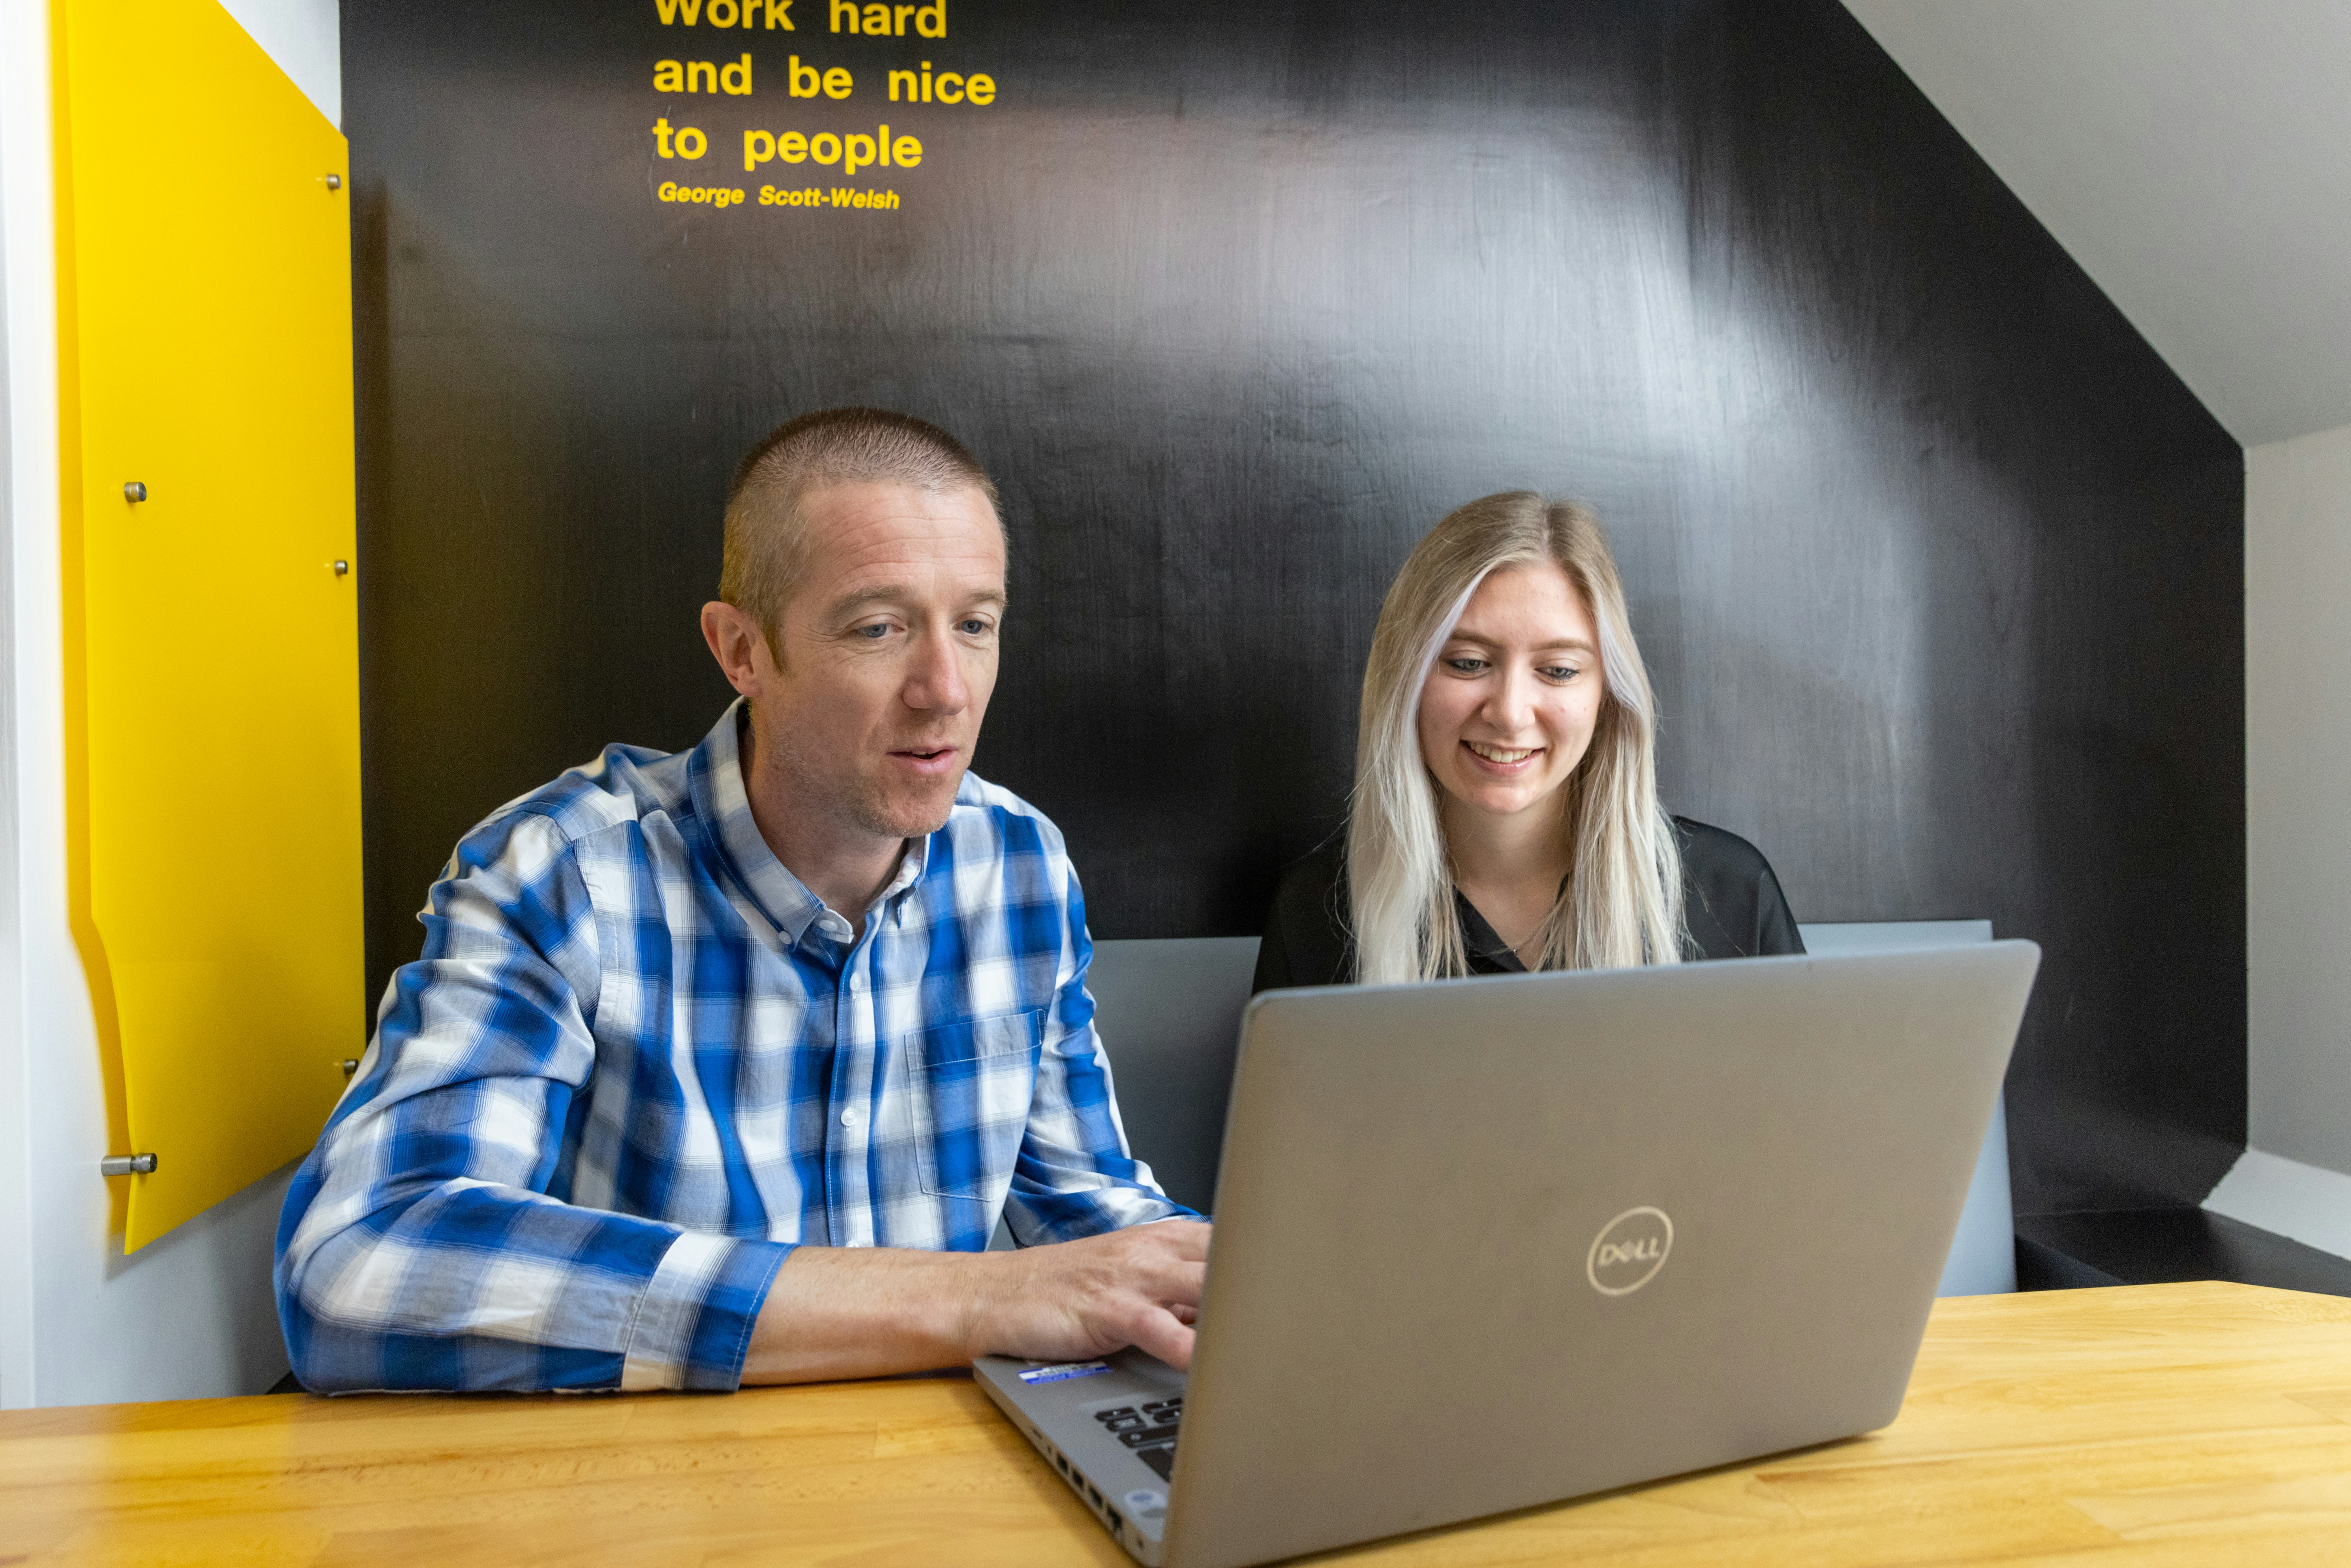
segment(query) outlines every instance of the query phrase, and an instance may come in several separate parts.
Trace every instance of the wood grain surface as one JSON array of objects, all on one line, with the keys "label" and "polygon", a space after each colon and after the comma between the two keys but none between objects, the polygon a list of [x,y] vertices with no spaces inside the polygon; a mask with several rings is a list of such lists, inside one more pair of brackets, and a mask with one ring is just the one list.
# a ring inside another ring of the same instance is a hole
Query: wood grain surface
[{"label": "wood grain surface", "polygon": [[[299,1565],[485,1564],[1121,1564],[1128,1560],[967,1379],[940,1378],[695,1396],[261,1397],[0,1414],[0,1563]],[[1901,1417],[1885,1432],[1766,1461],[1334,1553],[1328,1559],[1447,1568],[1564,1561],[1628,1564],[2132,1563],[2283,1565],[2351,1562],[2351,1301],[2217,1282],[1952,1300],[1938,1303]]]}]

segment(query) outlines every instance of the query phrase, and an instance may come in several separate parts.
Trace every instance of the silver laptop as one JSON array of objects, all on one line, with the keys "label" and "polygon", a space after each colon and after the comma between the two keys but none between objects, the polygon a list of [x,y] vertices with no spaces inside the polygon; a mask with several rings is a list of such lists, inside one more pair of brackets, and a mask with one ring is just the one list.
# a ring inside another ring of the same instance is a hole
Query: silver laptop
[{"label": "silver laptop", "polygon": [[1248,1008],[1222,1156],[1212,1254],[1189,1376],[1136,1351],[1064,1365],[983,1357],[978,1382],[1137,1560],[1180,1568],[1228,1568],[1470,1519],[1844,1437],[1886,1425],[1897,1412],[2040,957],[2032,943],[2008,941],[1941,950],[1268,993]]}]

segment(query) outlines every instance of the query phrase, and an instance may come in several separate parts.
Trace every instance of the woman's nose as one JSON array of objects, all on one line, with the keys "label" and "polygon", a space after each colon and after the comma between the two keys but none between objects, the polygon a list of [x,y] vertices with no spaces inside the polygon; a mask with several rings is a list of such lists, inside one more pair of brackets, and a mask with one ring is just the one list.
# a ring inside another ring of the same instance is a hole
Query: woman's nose
[{"label": "woman's nose", "polygon": [[1513,735],[1532,725],[1536,705],[1531,675],[1525,672],[1505,672],[1486,707],[1489,722]]}]

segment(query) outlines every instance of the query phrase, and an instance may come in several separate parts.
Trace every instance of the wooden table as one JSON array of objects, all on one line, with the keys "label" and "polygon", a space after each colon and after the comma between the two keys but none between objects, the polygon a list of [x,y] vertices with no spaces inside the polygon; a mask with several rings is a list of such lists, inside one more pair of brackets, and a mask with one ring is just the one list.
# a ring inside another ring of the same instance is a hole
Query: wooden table
[{"label": "wooden table", "polygon": [[[1121,1564],[1127,1559],[967,1379],[940,1379],[749,1392],[731,1396],[249,1398],[0,1414],[0,1564]],[[1884,1433],[1743,1467],[1332,1554],[1378,1564],[1872,1564],[1913,1563],[2351,1564],[2351,1300],[2209,1283],[1956,1300],[1939,1303],[1901,1418]]]}]

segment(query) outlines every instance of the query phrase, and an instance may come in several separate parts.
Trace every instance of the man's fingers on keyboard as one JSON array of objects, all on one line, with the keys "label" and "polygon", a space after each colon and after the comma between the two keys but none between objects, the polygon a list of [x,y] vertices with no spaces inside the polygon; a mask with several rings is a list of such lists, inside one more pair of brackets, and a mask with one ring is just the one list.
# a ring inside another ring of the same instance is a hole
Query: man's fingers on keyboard
[{"label": "man's fingers on keyboard", "polygon": [[1155,1308],[1138,1317],[1133,1327],[1132,1343],[1179,1370],[1188,1368],[1196,1338],[1195,1331],[1178,1321],[1165,1309]]}]

